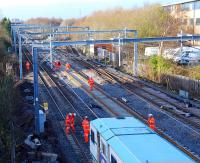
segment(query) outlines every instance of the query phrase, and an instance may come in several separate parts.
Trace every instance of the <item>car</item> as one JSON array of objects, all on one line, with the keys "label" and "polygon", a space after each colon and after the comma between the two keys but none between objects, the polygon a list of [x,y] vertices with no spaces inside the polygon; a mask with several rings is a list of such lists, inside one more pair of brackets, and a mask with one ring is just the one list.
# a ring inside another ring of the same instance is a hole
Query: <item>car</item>
[{"label": "car", "polygon": [[178,56],[174,58],[174,62],[178,63],[179,64],[186,65],[190,64],[191,65],[196,64],[200,64],[200,50],[199,52],[197,51],[192,51],[194,52],[190,51],[185,51],[183,52]]}]

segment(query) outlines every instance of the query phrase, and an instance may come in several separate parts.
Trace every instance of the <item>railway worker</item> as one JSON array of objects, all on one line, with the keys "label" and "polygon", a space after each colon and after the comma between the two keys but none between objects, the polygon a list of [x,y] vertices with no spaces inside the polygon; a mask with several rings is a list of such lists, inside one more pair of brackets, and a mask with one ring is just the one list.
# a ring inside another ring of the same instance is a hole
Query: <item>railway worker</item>
[{"label": "railway worker", "polygon": [[70,131],[71,124],[71,120],[72,114],[70,113],[68,114],[67,115],[65,120],[66,130],[66,134],[68,135]]},{"label": "railway worker", "polygon": [[148,114],[148,124],[151,129],[155,131],[156,128],[155,119],[152,114]]},{"label": "railway worker", "polygon": [[86,117],[85,115],[83,122],[82,120],[82,125],[84,133],[84,139],[87,144],[89,141],[90,125],[87,115]]},{"label": "railway worker", "polygon": [[26,60],[25,67],[26,65],[26,70],[29,71],[30,69],[30,63],[27,61]]},{"label": "railway worker", "polygon": [[70,70],[71,66],[68,62],[66,65],[66,69],[67,71]]},{"label": "railway worker", "polygon": [[61,65],[61,62],[59,61],[55,61],[54,63],[55,67],[55,71],[56,70],[60,69]]},{"label": "railway worker", "polygon": [[73,132],[75,132],[75,126],[74,128],[75,123],[75,119],[76,113],[72,113],[71,118],[71,120],[70,125]]},{"label": "railway worker", "polygon": [[60,68],[61,66],[61,62],[59,61],[57,61],[57,67]]},{"label": "railway worker", "polygon": [[90,87],[90,91],[92,91],[94,84],[94,80],[91,76],[88,80],[88,83]]}]

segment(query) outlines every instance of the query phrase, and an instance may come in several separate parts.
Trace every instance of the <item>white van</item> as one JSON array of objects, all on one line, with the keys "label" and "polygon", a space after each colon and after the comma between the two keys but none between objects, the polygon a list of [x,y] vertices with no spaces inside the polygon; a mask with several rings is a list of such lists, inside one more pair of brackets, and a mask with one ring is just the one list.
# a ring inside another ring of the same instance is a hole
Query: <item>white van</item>
[{"label": "white van", "polygon": [[[163,53],[163,57],[166,59],[172,59],[176,57],[177,56],[180,49],[181,48],[174,48],[176,49],[170,48],[172,49],[165,49]],[[179,55],[180,55],[180,54],[179,53]]]},{"label": "white van", "polygon": [[192,64],[190,65],[195,64],[200,64],[200,51],[192,51],[194,52],[189,51],[185,51],[181,53],[182,54],[174,58],[174,61],[180,64]]},{"label": "white van", "polygon": [[150,56],[157,55],[159,54],[159,47],[147,47],[146,46],[145,51],[144,55],[146,56]]},{"label": "white van", "polygon": [[191,47],[189,47],[183,46],[182,49],[182,53],[181,52],[181,47],[175,48],[171,48],[165,49],[163,53],[163,57],[167,59],[172,59],[174,60],[177,56],[180,57],[181,55],[181,54],[185,52],[200,52],[200,47],[195,46]]}]

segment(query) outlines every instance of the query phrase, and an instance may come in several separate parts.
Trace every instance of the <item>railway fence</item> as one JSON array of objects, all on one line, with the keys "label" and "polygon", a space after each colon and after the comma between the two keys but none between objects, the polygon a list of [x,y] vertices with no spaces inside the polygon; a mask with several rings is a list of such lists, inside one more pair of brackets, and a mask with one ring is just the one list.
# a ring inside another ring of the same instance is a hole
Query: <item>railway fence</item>
[{"label": "railway fence", "polygon": [[161,80],[161,84],[165,85],[170,89],[177,91],[182,90],[187,91],[189,94],[189,96],[196,97],[200,97],[200,80],[195,80],[188,77],[180,76],[181,75],[176,75],[164,74],[166,75],[162,75]]}]

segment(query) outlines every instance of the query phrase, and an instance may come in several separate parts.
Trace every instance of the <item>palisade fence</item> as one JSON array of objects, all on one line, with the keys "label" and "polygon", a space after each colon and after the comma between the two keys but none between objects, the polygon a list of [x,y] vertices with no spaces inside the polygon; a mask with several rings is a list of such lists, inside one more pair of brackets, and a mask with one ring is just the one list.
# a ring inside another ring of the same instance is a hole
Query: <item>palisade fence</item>
[{"label": "palisade fence", "polygon": [[161,84],[165,85],[170,89],[177,90],[175,91],[182,90],[187,91],[189,94],[189,96],[196,97],[200,97],[200,80],[196,80],[186,77],[178,75],[174,75],[164,74],[166,75],[162,75],[161,80]]}]

